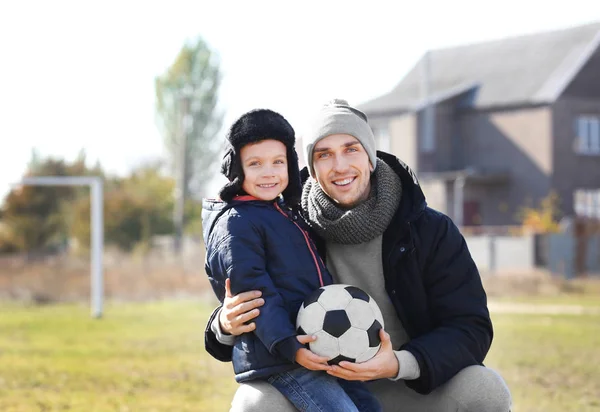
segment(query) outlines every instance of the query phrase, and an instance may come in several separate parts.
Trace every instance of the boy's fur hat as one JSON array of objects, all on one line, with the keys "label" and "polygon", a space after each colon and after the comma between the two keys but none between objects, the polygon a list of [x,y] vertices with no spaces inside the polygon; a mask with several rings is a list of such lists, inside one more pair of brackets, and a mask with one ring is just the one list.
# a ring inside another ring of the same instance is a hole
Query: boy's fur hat
[{"label": "boy's fur hat", "polygon": [[242,187],[244,175],[240,157],[241,148],[248,144],[270,139],[282,142],[287,148],[288,173],[289,183],[283,193],[283,197],[288,205],[294,206],[299,203],[302,189],[301,185],[297,154],[295,148],[295,132],[289,122],[280,114],[268,109],[255,109],[243,115],[232,124],[227,136],[228,146],[221,165],[221,173],[228,178],[229,182],[221,188],[219,195],[222,200],[229,202],[237,195],[244,194]]}]

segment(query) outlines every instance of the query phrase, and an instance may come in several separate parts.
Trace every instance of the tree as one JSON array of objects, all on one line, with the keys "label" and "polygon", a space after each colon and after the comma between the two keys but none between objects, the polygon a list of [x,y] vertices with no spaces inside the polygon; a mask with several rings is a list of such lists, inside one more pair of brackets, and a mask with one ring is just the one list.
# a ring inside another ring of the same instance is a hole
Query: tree
[{"label": "tree", "polygon": [[[160,164],[149,163],[141,166],[132,171],[130,175],[124,178],[115,177],[105,181],[104,208],[105,238],[106,244],[116,246],[125,251],[130,251],[137,245],[141,243],[149,245],[153,235],[172,233],[173,229],[172,215],[174,182],[172,178],[160,174]],[[81,246],[85,248],[89,247],[90,231],[90,197],[81,197],[74,206],[73,210],[74,222],[71,233]]]},{"label": "tree", "polygon": [[[67,242],[69,230],[69,214],[65,212],[78,193],[76,188],[65,186],[30,186],[26,185],[12,190],[7,196],[3,205],[2,218],[5,226],[2,242],[5,250],[33,251],[51,247],[59,247]],[[48,158],[43,158],[34,150],[27,169],[26,176],[64,176],[81,175],[87,172],[85,165],[85,157],[83,153],[72,163],[68,164],[63,160]]]},{"label": "tree", "polygon": [[[27,176],[101,176],[104,180],[104,227],[106,244],[117,246],[124,250],[131,250],[140,243],[150,245],[152,236],[173,233],[173,203],[174,179],[163,175],[161,162],[148,162],[137,167],[126,177],[106,176],[99,164],[90,169],[86,165],[84,152],[72,164],[59,159],[43,158],[34,151],[26,173]],[[65,246],[73,238],[85,251],[90,245],[90,190],[86,187],[60,186],[25,186],[14,188],[8,195],[0,211],[0,253],[21,251],[56,250]],[[186,216],[192,220],[198,218],[200,213],[197,206],[190,200],[186,206]]]},{"label": "tree", "polygon": [[223,116],[217,109],[218,93],[222,77],[217,56],[208,46],[201,37],[192,42],[185,44],[172,64],[164,74],[155,80],[156,104],[157,119],[168,152],[171,169],[176,177],[177,186],[175,212],[176,236],[180,237],[183,231],[184,205],[189,194],[201,197],[210,178],[214,174],[215,164],[222,146],[215,137],[221,128]]}]

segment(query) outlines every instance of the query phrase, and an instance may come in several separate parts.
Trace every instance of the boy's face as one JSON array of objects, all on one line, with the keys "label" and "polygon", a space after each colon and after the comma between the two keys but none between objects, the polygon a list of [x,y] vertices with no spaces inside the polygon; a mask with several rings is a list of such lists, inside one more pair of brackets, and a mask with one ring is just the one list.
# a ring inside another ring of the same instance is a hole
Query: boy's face
[{"label": "boy's face", "polygon": [[254,144],[248,144],[241,148],[240,155],[245,178],[242,187],[247,194],[262,200],[273,200],[287,187],[289,179],[288,174],[287,151],[286,146],[278,140],[264,140]]}]

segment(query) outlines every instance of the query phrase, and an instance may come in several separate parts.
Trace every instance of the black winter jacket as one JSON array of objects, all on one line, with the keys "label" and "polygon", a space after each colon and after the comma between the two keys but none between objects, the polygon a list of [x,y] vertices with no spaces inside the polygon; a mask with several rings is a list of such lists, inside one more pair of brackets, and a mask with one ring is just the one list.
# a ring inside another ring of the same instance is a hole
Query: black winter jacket
[{"label": "black winter jacket", "polygon": [[[403,189],[400,207],[383,236],[382,253],[386,290],[411,340],[400,348],[411,352],[417,360],[420,368],[420,378],[413,380],[405,380],[406,385],[421,394],[427,394],[448,380],[465,367],[472,365],[482,365],[493,339],[493,329],[487,306],[487,299],[478,270],[472,258],[462,235],[449,217],[428,207],[425,198],[414,173],[408,166],[394,156],[383,152],[377,152],[377,156],[393,168],[401,180]],[[218,310],[214,310],[204,334],[206,350],[217,359],[228,362],[231,358],[231,347],[218,343],[209,326]],[[321,256],[325,256],[325,243],[323,239],[314,238]],[[305,168],[302,177],[308,176]]]}]

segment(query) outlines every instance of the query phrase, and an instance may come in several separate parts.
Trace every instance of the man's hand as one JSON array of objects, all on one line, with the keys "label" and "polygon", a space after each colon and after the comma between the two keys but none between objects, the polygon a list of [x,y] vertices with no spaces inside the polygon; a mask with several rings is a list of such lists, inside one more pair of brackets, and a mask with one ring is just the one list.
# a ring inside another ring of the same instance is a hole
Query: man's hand
[{"label": "man's hand", "polygon": [[225,285],[226,295],[219,316],[219,323],[223,333],[233,335],[240,335],[244,333],[253,331],[256,327],[254,322],[247,324],[245,323],[255,318],[261,313],[258,308],[264,304],[260,291],[252,291],[244,292],[234,296],[231,294],[230,283],[230,279],[225,279]]},{"label": "man's hand", "polygon": [[[314,370],[322,370],[326,371],[331,370],[331,366],[327,365],[327,358],[320,356],[305,348],[302,348],[297,351],[295,361],[299,364],[307,369]],[[296,337],[300,343],[305,344],[316,340],[316,337],[309,335],[300,335]]]},{"label": "man's hand", "polygon": [[389,334],[382,329],[380,331],[381,346],[379,351],[372,359],[360,364],[344,361],[337,365],[333,365],[328,372],[331,375],[348,380],[355,380],[366,381],[384,378],[393,378],[397,376],[399,369],[399,365],[396,357],[393,351]]}]

